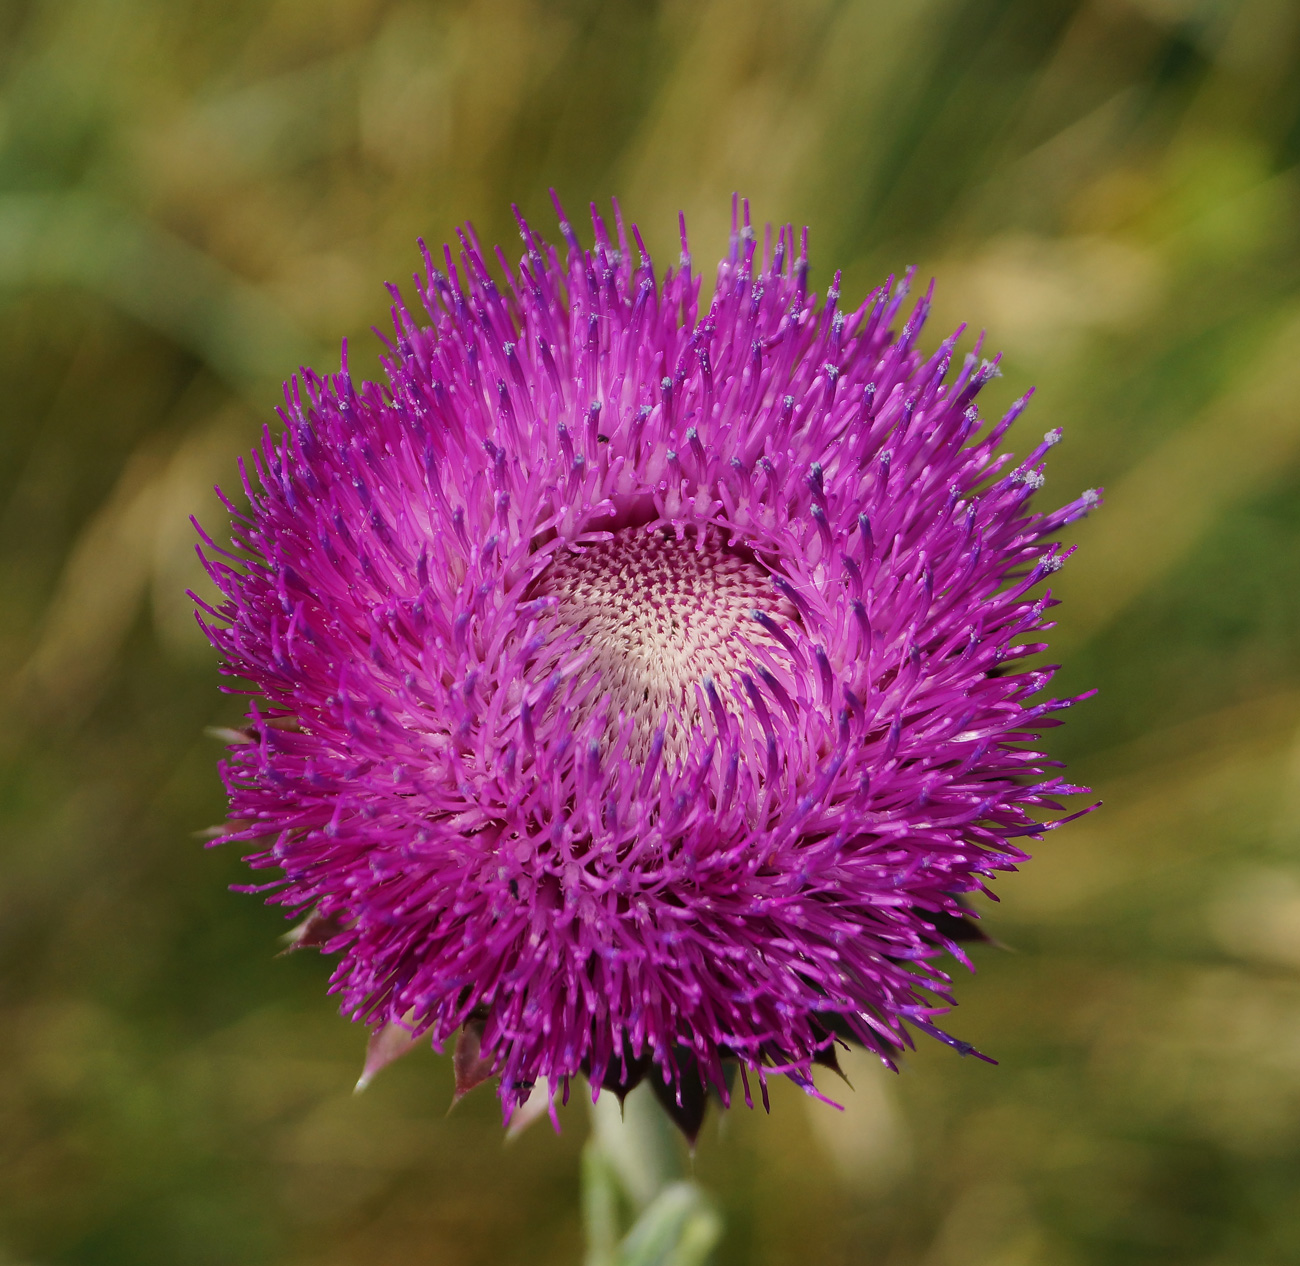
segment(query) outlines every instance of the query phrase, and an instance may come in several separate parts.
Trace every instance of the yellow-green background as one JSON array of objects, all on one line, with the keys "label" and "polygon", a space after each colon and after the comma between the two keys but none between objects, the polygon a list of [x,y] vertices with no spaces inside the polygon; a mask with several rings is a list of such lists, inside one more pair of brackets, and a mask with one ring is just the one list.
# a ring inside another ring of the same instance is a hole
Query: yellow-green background
[{"label": "yellow-green background", "polygon": [[0,30],[0,1264],[576,1263],[581,1251],[575,1189],[582,1107],[504,1147],[491,1091],[478,1091],[451,1113],[448,1061],[419,1051],[353,1097],[364,1034],[336,1016],[315,954],[275,959],[280,916],[226,887],[243,876],[233,851],[205,852],[191,835],[223,814],[208,726],[236,720],[182,594],[197,578],[188,513],[221,526],[211,489],[271,417],[280,379],[304,360],[329,370],[347,333],[354,367],[372,374],[387,281],[410,276],[418,234],[440,244],[464,218],[515,252],[512,200],[554,237],[545,188],[556,185],[572,213],[616,193],[667,264],[684,208],[699,263],[722,250],[733,188],[752,197],[758,220],[811,224],[815,284],[843,266],[848,300],[908,263],[941,280],[930,344],[965,319],[1007,352],[997,403],[1038,384],[1018,445],[1064,425],[1043,496],[1053,504],[1104,483],[1106,508],[1072,531],[1081,551],[1059,579],[1063,689],[1101,688],[1049,742],[1107,801],[1104,810],[1043,842],[1033,865],[1004,881],[989,925],[1009,951],[983,950],[950,1027],[1002,1061],[995,1069],[928,1044],[896,1078],[858,1064],[843,1116],[778,1086],[771,1116],[739,1110],[705,1128],[695,1166],[729,1221],[721,1262],[981,1266],[1293,1263],[1300,1257],[1300,7],[1287,0],[491,0],[430,4],[351,0],[3,0]]}]

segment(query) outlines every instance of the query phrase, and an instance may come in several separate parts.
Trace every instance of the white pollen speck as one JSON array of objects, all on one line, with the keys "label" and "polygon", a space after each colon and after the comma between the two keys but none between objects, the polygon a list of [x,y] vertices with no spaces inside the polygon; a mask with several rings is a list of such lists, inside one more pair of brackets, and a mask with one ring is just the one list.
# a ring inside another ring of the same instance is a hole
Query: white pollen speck
[{"label": "white pollen speck", "polygon": [[665,376],[661,381],[661,388],[665,391],[671,390],[672,385],[672,381],[671,377]]},{"label": "white pollen speck", "polygon": [[1043,442],[1049,446],[1053,446],[1059,443],[1063,436],[1063,432],[1060,428],[1056,428],[1044,434]]},{"label": "white pollen speck", "polygon": [[1091,508],[1096,506],[1100,500],[1100,495],[1098,489],[1088,489],[1081,495],[1081,499],[1086,508]]}]

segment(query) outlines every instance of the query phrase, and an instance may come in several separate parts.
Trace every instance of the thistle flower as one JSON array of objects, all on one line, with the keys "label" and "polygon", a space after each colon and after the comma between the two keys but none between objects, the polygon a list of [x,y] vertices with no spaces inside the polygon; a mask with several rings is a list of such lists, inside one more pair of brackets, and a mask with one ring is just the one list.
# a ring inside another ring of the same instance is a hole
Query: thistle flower
[{"label": "thistle flower", "polygon": [[575,1074],[621,1094],[645,1074],[691,1133],[708,1089],[725,1099],[738,1064],[746,1098],[775,1071],[811,1088],[811,1069],[847,1037],[890,1059],[915,1028],[969,1051],[934,1025],[953,1000],[939,959],[973,931],[962,897],[1027,858],[1019,843],[1045,831],[1069,786],[1033,744],[1067,702],[1041,697],[1053,671],[1026,669],[1053,601],[1040,584],[1065,557],[1051,537],[1097,501],[1093,492],[1048,515],[1029,508],[1054,431],[1018,465],[997,450],[1026,400],[987,426],[974,401],[997,365],[955,351],[960,329],[927,358],[917,350],[928,293],[895,331],[908,283],[883,285],[855,309],[841,309],[839,273],[820,304],[808,288],[807,238],[787,227],[759,244],[744,203],[706,308],[687,247],[660,282],[636,227],[631,248],[616,205],[614,238],[593,208],[594,248],[585,250],[560,211],[565,250],[546,245],[520,217],[525,253],[500,289],[471,229],[413,279],[427,325],[394,289],[385,387],[340,374],[302,373],[286,388],[282,435],[267,431],[244,479],[250,511],[231,509],[237,552],[200,551],[225,600],[199,618],[231,675],[254,697],[248,729],[223,766],[232,812],[226,839],[254,842],[253,866],[281,869],[269,899],[311,919],[301,936],[340,956],[331,981],[345,1013],[377,1030],[459,1042],[465,1084],[496,1074],[507,1116],[542,1078],[566,1091]]}]

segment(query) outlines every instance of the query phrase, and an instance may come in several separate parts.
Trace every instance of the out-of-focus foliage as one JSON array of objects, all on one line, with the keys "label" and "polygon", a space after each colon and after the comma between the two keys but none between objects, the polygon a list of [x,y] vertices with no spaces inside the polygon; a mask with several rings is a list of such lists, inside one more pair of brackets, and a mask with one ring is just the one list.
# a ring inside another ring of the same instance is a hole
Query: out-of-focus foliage
[{"label": "out-of-focus foliage", "polygon": [[675,212],[687,211],[697,262],[722,249],[733,188],[765,219],[812,224],[816,284],[843,265],[847,300],[909,262],[940,278],[932,340],[968,319],[1006,351],[1003,399],[1038,384],[1019,445],[1063,424],[1044,497],[1106,484],[1107,507],[1075,533],[1082,549],[1061,576],[1063,689],[1101,688],[1052,741],[1108,805],[1045,843],[1032,867],[1002,883],[990,930],[1014,952],[984,949],[949,1026],[1002,1061],[995,1069],[927,1044],[897,1078],[856,1061],[842,1114],[778,1085],[771,1117],[739,1110],[706,1129],[695,1164],[729,1222],[721,1262],[995,1266],[1149,1263],[1257,1266],[1300,1259],[1300,130],[1300,11],[1291,0],[478,0],[443,5],[354,0],[12,0],[0,10],[0,1263],[562,1263],[580,1255],[576,1187],[582,1111],[503,1147],[492,1095],[471,1095],[451,1116],[448,1061],[418,1052],[352,1096],[364,1035],[334,1015],[315,955],[273,959],[280,917],[225,887],[246,877],[232,852],[205,852],[190,835],[223,812],[207,727],[235,722],[182,591],[199,583],[188,513],[220,522],[211,484],[237,482],[234,459],[273,416],[279,380],[304,360],[329,370],[347,333],[354,367],[376,367],[370,324],[387,320],[382,280],[410,276],[418,234],[440,243],[468,216],[486,240],[514,243],[511,200],[553,235],[548,184],[571,206],[617,194],[665,263],[676,257]]}]

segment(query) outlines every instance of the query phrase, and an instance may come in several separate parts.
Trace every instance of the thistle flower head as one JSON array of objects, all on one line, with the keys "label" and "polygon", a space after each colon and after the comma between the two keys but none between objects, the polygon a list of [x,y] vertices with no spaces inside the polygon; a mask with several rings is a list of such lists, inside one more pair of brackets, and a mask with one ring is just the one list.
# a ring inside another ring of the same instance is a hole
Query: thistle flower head
[{"label": "thistle flower head", "polygon": [[1062,702],[1042,696],[1052,672],[1026,669],[1052,602],[1041,583],[1064,557],[1051,538],[1097,499],[1090,493],[1051,515],[1030,509],[1054,431],[1017,464],[997,451],[1024,401],[990,425],[975,402],[997,365],[955,351],[959,331],[926,358],[917,347],[930,296],[904,314],[906,281],[841,310],[838,273],[822,303],[809,291],[806,240],[787,228],[758,242],[744,205],[706,303],[683,236],[680,264],[659,278],[639,235],[593,215],[594,247],[585,250],[561,213],[564,248],[547,246],[521,218],[524,254],[516,267],[498,249],[501,287],[470,229],[414,278],[420,317],[395,289],[384,386],[340,374],[302,373],[286,390],[282,435],[266,434],[245,480],[250,510],[233,512],[238,552],[204,551],[224,601],[201,617],[230,674],[255,696],[247,737],[225,763],[233,839],[257,842],[252,864],[282,870],[270,900],[314,916],[315,938],[340,957],[331,982],[346,1013],[378,1029],[397,1023],[438,1043],[470,1031],[477,1075],[496,1074],[507,1113],[543,1078],[624,1090],[645,1073],[685,1114],[707,1087],[727,1097],[726,1060],[761,1079],[776,1070],[804,1084],[841,1035],[890,1057],[915,1028],[945,1038],[933,1021],[951,1003],[941,953],[961,955],[965,895],[1020,862],[1069,787],[1033,745]]}]

